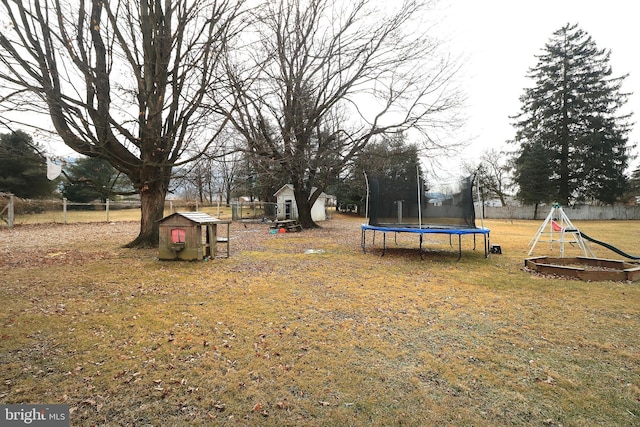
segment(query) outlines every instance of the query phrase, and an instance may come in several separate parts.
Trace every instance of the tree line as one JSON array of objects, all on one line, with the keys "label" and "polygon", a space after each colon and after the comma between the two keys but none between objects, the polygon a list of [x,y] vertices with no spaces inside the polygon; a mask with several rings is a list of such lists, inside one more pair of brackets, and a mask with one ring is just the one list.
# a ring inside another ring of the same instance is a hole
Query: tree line
[{"label": "tree line", "polygon": [[[41,117],[28,123],[34,128],[43,130],[41,116],[48,117],[61,141],[84,157],[102,160],[129,182],[127,190],[112,185],[109,191],[130,191],[139,195],[142,207],[140,234],[129,246],[157,246],[158,239],[157,221],[162,217],[165,198],[177,182],[189,180],[202,192],[207,188],[207,171],[214,165],[219,168],[218,187],[229,194],[241,175],[246,189],[262,199],[285,183],[293,184],[302,226],[314,227],[310,209],[320,192],[345,189],[357,180],[359,162],[368,157],[369,168],[381,146],[391,152],[410,135],[412,140],[402,151],[433,155],[456,144],[442,139],[442,131],[458,126],[463,96],[454,83],[459,64],[444,51],[442,43],[420,22],[428,16],[432,1],[410,0],[394,3],[371,0],[289,0],[256,2],[228,0],[126,1],[26,1],[0,0],[0,14],[5,30],[0,35],[0,106],[3,125],[12,130],[27,117]],[[620,198],[631,182],[624,174],[630,159],[629,116],[620,113],[628,95],[621,92],[623,77],[612,78],[607,51],[597,49],[594,42],[579,27],[567,25],[553,36],[530,74],[536,85],[521,97],[522,111],[514,117],[515,149],[508,167],[522,200],[540,203],[552,198],[565,202],[590,199],[610,203]],[[479,170],[488,180],[501,178],[486,165]],[[500,191],[501,182],[490,182]]]},{"label": "tree line", "polygon": [[[131,182],[125,176],[103,159],[84,157],[71,160],[65,166],[64,176],[54,181],[47,179],[45,166],[46,158],[41,147],[26,133],[19,131],[12,134],[0,134],[0,192],[9,192],[24,198],[64,197],[72,202],[86,203],[98,200],[104,203],[108,197],[113,200],[120,196],[135,195]],[[276,202],[274,194],[285,178],[284,174],[279,177],[263,176],[252,167],[249,158],[232,154],[227,158],[212,159],[205,157],[182,168],[174,170],[170,192],[178,198],[212,204],[219,203],[228,205],[238,197],[247,197],[257,201]],[[404,188],[406,177],[413,177],[418,172],[428,191],[437,180],[426,170],[421,159],[419,146],[410,143],[401,134],[390,138],[385,138],[364,148],[347,169],[347,173],[332,179],[327,191],[337,197],[339,210],[364,214],[366,191],[365,172],[371,176],[384,176],[390,181],[396,180],[399,187]],[[511,204],[512,197],[527,205],[528,200],[520,197],[512,171],[517,158],[515,154],[489,149],[483,153],[478,162],[462,165],[460,175],[477,175],[478,191],[473,193],[483,204],[496,199],[502,207]],[[640,166],[628,177],[626,189],[618,201],[622,203],[632,203],[640,193]]]}]

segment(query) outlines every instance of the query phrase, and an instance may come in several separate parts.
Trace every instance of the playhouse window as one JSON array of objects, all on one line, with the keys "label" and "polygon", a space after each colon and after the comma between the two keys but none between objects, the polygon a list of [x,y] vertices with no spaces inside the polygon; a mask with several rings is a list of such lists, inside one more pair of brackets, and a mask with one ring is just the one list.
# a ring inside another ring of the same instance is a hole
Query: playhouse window
[{"label": "playhouse window", "polygon": [[185,243],[185,241],[186,233],[184,229],[181,228],[171,229],[171,243]]}]

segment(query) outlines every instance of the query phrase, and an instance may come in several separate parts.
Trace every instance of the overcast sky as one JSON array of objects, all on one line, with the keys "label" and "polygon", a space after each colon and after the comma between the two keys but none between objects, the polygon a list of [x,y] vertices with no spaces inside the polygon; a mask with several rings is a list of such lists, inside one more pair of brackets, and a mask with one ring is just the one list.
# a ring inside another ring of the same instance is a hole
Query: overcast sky
[{"label": "overcast sky", "polygon": [[[437,36],[442,38],[453,55],[461,58],[463,66],[460,79],[468,97],[467,110],[468,121],[466,126],[454,139],[472,141],[460,157],[447,160],[456,176],[462,161],[475,161],[488,148],[513,149],[504,142],[513,138],[515,133],[509,117],[518,113],[520,106],[519,98],[525,88],[533,83],[525,77],[529,69],[537,64],[535,55],[539,54],[554,32],[566,24],[577,24],[592,37],[599,48],[612,49],[611,64],[614,76],[629,74],[623,86],[623,91],[632,92],[627,108],[634,113],[633,121],[640,122],[640,27],[635,2],[630,0],[539,0],[535,1],[513,0],[440,0],[428,21],[439,22],[434,29]],[[630,136],[630,143],[640,143],[640,124],[636,124]],[[69,155],[70,149],[57,144],[49,150],[58,155]],[[631,162],[632,170],[640,165],[640,158]],[[632,154],[637,155],[639,150],[635,149]]]},{"label": "overcast sky", "polygon": [[[519,98],[525,87],[531,86],[532,80],[526,78],[527,70],[537,64],[535,55],[539,54],[554,32],[566,24],[577,24],[590,35],[598,47],[612,50],[610,62],[614,76],[629,74],[623,85],[623,91],[635,93],[629,97],[628,109],[634,112],[633,122],[640,122],[640,34],[639,15],[636,2],[627,0],[540,0],[534,1],[510,0],[441,0],[435,13],[443,15],[439,26],[453,53],[464,58],[462,78],[468,97],[468,123],[461,137],[470,136],[473,141],[463,157],[471,159],[491,147],[501,148],[508,147],[503,142],[514,137],[515,132],[508,117],[518,113],[520,105]],[[640,123],[635,125],[630,137],[630,142],[640,142]],[[634,169],[640,164],[640,160],[636,159],[632,163]],[[638,148],[633,153],[638,154]]]}]

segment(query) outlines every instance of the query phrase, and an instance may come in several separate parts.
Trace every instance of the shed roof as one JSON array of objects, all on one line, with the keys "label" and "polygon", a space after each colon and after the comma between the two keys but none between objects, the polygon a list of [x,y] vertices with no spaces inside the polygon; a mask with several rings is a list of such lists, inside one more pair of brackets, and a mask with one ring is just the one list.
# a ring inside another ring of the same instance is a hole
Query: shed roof
[{"label": "shed roof", "polygon": [[160,220],[162,222],[172,217],[176,216],[180,216],[200,225],[213,224],[224,222],[217,218],[201,212],[176,212]]}]

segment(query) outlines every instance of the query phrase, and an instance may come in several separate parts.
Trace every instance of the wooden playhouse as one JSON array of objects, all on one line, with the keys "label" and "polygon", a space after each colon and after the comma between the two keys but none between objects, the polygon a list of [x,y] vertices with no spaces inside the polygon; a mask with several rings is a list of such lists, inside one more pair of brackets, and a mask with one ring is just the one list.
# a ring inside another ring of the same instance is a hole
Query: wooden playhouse
[{"label": "wooden playhouse", "polygon": [[[225,256],[229,257],[229,230],[231,221],[224,221],[201,212],[176,212],[159,221],[159,260],[200,260],[217,257],[219,242],[226,252]],[[219,225],[226,225],[226,234],[218,235],[222,230],[217,229]]]}]

